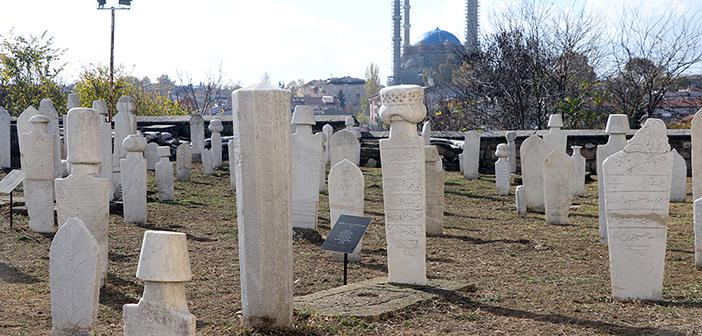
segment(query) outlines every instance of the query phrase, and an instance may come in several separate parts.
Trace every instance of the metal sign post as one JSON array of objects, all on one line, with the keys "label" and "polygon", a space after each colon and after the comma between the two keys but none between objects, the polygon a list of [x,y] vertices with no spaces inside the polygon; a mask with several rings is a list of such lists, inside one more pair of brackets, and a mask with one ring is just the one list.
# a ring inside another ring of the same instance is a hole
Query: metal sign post
[{"label": "metal sign post", "polygon": [[348,278],[348,254],[353,252],[372,221],[372,218],[361,217],[348,215],[341,215],[321,247],[322,249],[336,252],[343,253],[344,257],[343,274],[343,284],[346,285]]}]

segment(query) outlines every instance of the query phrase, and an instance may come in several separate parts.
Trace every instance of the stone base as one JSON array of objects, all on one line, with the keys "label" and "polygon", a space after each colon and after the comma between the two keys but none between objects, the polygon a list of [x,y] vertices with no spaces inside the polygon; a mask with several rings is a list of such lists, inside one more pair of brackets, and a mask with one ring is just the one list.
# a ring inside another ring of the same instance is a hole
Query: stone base
[{"label": "stone base", "polygon": [[384,317],[388,314],[401,310],[415,304],[427,301],[457,291],[474,290],[475,286],[461,282],[439,279],[429,279],[429,286],[415,286],[390,284],[385,276],[326,290],[304,296],[294,298],[294,307],[295,311],[308,310],[320,315],[336,317],[347,316],[364,318],[379,319]]}]

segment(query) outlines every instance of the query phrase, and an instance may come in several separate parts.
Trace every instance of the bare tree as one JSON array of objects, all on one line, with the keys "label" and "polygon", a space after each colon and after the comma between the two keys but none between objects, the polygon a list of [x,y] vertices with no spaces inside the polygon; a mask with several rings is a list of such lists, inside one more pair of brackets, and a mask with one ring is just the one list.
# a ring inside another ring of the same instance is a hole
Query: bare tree
[{"label": "bare tree", "polygon": [[207,71],[205,75],[205,82],[201,82],[196,87],[192,81],[192,77],[189,73],[177,71],[177,75],[181,86],[176,90],[176,95],[181,104],[187,107],[191,114],[197,114],[204,115],[213,107],[218,103],[218,99],[222,91],[222,83],[224,75],[221,62],[216,72]]}]

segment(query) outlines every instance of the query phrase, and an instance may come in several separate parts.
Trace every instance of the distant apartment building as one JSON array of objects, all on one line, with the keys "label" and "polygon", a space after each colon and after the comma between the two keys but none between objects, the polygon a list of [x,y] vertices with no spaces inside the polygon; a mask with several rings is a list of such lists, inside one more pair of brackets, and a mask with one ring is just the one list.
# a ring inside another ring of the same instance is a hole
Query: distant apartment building
[{"label": "distant apartment building", "polygon": [[361,111],[361,103],[365,97],[365,80],[346,76],[347,77],[331,78],[324,80],[313,80],[302,85],[299,91],[303,96],[294,98],[293,104],[297,104],[295,100],[302,102],[306,105],[312,105],[315,109],[315,113],[320,114],[355,115]]}]

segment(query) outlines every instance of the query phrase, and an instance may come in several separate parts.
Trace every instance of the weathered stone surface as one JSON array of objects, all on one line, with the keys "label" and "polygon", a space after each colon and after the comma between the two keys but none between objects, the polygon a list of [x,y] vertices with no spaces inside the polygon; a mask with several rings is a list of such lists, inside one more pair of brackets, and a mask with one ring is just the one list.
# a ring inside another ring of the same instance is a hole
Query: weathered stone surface
[{"label": "weathered stone surface", "polygon": [[0,167],[8,168],[11,167],[11,135],[10,131],[11,121],[10,115],[4,108],[0,107]]},{"label": "weathered stone surface", "polygon": [[80,219],[73,217],[67,220],[59,229],[52,241],[49,255],[51,303],[52,335],[57,336],[80,335],[93,335],[93,326],[97,318],[100,282],[99,256],[100,252],[98,243]]},{"label": "weathered stone surface", "polygon": [[[192,156],[191,145],[188,143],[182,143],[177,147],[176,154],[176,166],[177,170],[176,177],[178,181],[184,182],[189,180],[192,172]],[[158,147],[157,149],[157,156],[158,154]],[[231,161],[231,155],[230,158]]]},{"label": "weathered stone surface", "polygon": [[585,194],[586,163],[586,159],[582,156],[580,151],[582,147],[580,146],[571,146],[573,152],[570,158],[573,164],[573,180],[572,188],[574,196],[584,196]]},{"label": "weathered stone surface", "polygon": [[161,146],[158,148],[159,160],[156,164],[156,184],[159,195],[159,199],[162,201],[171,201],[175,199],[174,194],[174,189],[173,164],[170,160],[170,147],[166,146]]},{"label": "weathered stone surface", "polygon": [[[699,109],[694,116],[691,122],[691,140],[692,144],[691,148],[692,156],[692,178],[693,200],[696,200],[702,197],[702,109]],[[18,126],[19,124],[19,118],[18,120]]]},{"label": "weathered stone surface", "polygon": [[[112,175],[112,160],[113,156],[112,149],[112,132],[111,123],[107,122],[108,110],[106,103],[102,100],[93,101],[93,109],[97,111],[100,116],[99,136],[100,140],[100,153],[101,157],[100,170],[100,176],[105,178],[110,179]],[[114,195],[110,192],[110,201]]]},{"label": "weathered stone surface", "polygon": [[394,312],[402,310],[413,305],[433,299],[444,293],[448,293],[467,290],[473,286],[462,282],[439,279],[433,279],[428,282],[425,287],[407,286],[396,285],[388,282],[388,278],[375,278],[369,280],[338,287],[299,297],[294,297],[295,309],[299,311],[306,310],[311,311],[322,316],[341,317],[352,317],[381,319]]},{"label": "weathered stone surface", "polygon": [[125,223],[136,224],[146,224],[147,204],[146,190],[147,188],[147,164],[143,154],[146,147],[146,140],[143,136],[135,134],[130,134],[123,140],[123,148],[127,153],[126,158],[120,160],[120,168],[122,185],[123,215]]},{"label": "weathered stone surface", "polygon": [[517,170],[517,155],[516,157],[517,150],[515,141],[517,137],[517,133],[513,131],[509,131],[505,133],[505,137],[508,143],[510,154],[509,152],[510,172],[515,174]]},{"label": "weathered stone surface", "polygon": [[235,157],[239,154],[235,152],[235,148],[236,144],[234,139],[228,140],[228,155],[229,159],[228,162],[230,182],[230,188],[232,192],[236,192],[236,175],[235,171],[238,164]]},{"label": "weathered stone surface", "polygon": [[359,140],[362,136],[359,130],[355,127],[356,125],[355,118],[352,116],[347,116],[345,119],[345,129],[353,133],[355,137]]},{"label": "weathered stone surface", "polygon": [[693,213],[694,217],[693,222],[694,239],[695,255],[695,265],[697,269],[702,269],[702,199],[696,199],[693,204]]},{"label": "weathered stone surface", "polygon": [[464,167],[463,169],[464,163],[464,154],[462,153],[460,153],[458,157],[459,157],[459,169],[461,174],[463,175],[464,173]]},{"label": "weathered stone surface", "polygon": [[108,241],[110,181],[99,176],[101,159],[99,136],[100,117],[96,110],[85,108],[74,108],[68,112],[66,130],[71,136],[67,138],[68,157],[71,161],[71,174],[65,178],[59,178],[55,180],[55,187],[58,221],[60,225],[66,222],[70,217],[76,217],[82,221],[98,243],[99,249],[99,265],[101,284],[106,275],[108,267]]},{"label": "weathered stone surface", "polygon": [[[51,99],[45,98],[40,101],[39,113],[49,118],[48,132],[54,136],[54,173],[54,177],[61,177],[61,140],[59,128],[59,117],[57,112],[53,105]],[[66,138],[71,135],[66,134]]]},{"label": "weathered stone surface", "polygon": [[462,157],[463,171],[463,175],[465,179],[477,179],[480,177],[479,170],[480,144],[480,133],[477,131],[470,131],[465,133],[464,140]]},{"label": "weathered stone surface", "polygon": [[212,152],[208,149],[203,149],[201,156],[203,174],[207,176],[213,175],[214,173],[214,165],[213,161]]},{"label": "weathered stone surface", "polygon": [[205,148],[204,143],[204,119],[200,114],[195,114],[191,116],[190,123],[190,136],[192,149],[193,159],[194,162],[200,162],[202,152]]},{"label": "weathered stone surface", "polygon": [[629,123],[627,114],[610,114],[606,126],[606,133],[610,135],[606,145],[598,145],[596,153],[596,169],[598,177],[598,198],[599,220],[599,230],[601,242],[607,244],[607,226],[605,213],[604,192],[604,180],[602,172],[602,166],[605,159],[611,155],[621,150],[625,147],[627,142],[626,138],[626,134],[629,130]]},{"label": "weathered stone surface", "polygon": [[518,214],[521,216],[525,216],[527,215],[527,211],[526,202],[524,194],[524,189],[522,185],[516,187],[515,192],[515,202]]},{"label": "weathered stone surface", "polygon": [[196,318],[188,310],[185,292],[184,283],[190,281],[192,276],[187,246],[186,235],[182,233],[155,231],[145,231],[137,272],[137,277],[145,282],[144,294],[138,304],[127,304],[123,306],[124,336],[195,336]]},{"label": "weathered stone surface", "polygon": [[34,116],[39,115],[39,111],[32,106],[28,106],[18,117],[16,123],[16,125],[20,150],[20,159],[22,168],[26,167],[22,153],[22,148],[27,148],[27,146],[23,144],[23,137],[20,135],[30,133],[32,130],[32,124],[29,120]]},{"label": "weathered stone surface", "polygon": [[145,149],[144,154],[147,164],[147,169],[153,171],[155,170],[155,166],[159,159],[158,154],[158,149],[159,145],[154,142],[152,142],[147,144]]},{"label": "weathered stone surface", "polygon": [[431,129],[431,122],[432,121],[428,120],[424,122],[422,129],[421,135],[424,141],[426,146],[430,145]]},{"label": "weathered stone surface", "polygon": [[55,136],[49,132],[48,128],[50,121],[48,117],[37,114],[30,119],[31,125],[30,133],[20,134],[20,151],[25,177],[23,184],[25,201],[29,217],[29,226],[31,230],[38,232],[55,232],[54,213],[54,190],[53,186],[54,174],[54,164]]},{"label": "weathered stone surface", "polygon": [[499,159],[495,162],[495,173],[496,191],[498,195],[508,195],[510,188],[510,174],[511,164],[509,160],[509,144],[498,144],[495,154]]},{"label": "weathered stone surface", "polygon": [[528,211],[541,212],[545,211],[544,196],[544,185],[543,166],[546,155],[544,142],[538,135],[532,135],[523,142],[520,147],[521,168],[523,184],[523,188],[525,203]]},{"label": "weathered stone surface", "polygon": [[416,124],[424,119],[426,112],[424,101],[424,92],[422,87],[411,85],[401,85],[384,88],[380,92],[381,101],[380,116],[385,123],[390,125],[390,137],[379,141],[382,166],[383,188],[389,281],[395,283],[422,285],[427,283],[426,272],[426,210],[425,157],[424,140],[417,135]]},{"label": "weathered stone surface", "polygon": [[[332,228],[336,223],[341,215],[364,216],[364,195],[365,185],[363,173],[358,167],[348,160],[345,159],[331,168],[329,175],[329,198],[330,220]],[[362,244],[362,239],[352,254],[348,255],[349,262],[360,262],[361,258]],[[339,253],[334,253],[335,260],[343,261],[343,254]]]},{"label": "weathered stone surface", "polygon": [[319,192],[323,192],[327,191],[327,156],[326,149],[327,145],[326,141],[327,137],[324,133],[320,132],[315,133],[315,137],[319,138],[318,142],[319,141],[322,145],[322,153],[320,163],[319,186]]},{"label": "weathered stone surface", "polygon": [[291,199],[290,106],[290,92],[272,87],[269,83],[263,83],[235,91],[232,95],[234,134],[238,134],[239,142],[236,149],[240,158],[236,167],[237,209],[248,209],[237,213],[240,269],[242,313],[245,326],[255,328],[278,327],[289,327],[292,322],[293,268]]},{"label": "weathered stone surface", "polygon": [[134,108],[134,103],[129,96],[121,96],[117,104],[117,112],[113,117],[114,127],[113,156],[113,166],[119,166],[120,162],[120,159],[126,157],[126,152],[123,150],[122,145],[123,140],[130,134],[136,133],[136,128],[132,126],[133,120],[132,112]]},{"label": "weathered stone surface", "polygon": [[334,132],[334,127],[329,124],[325,124],[322,128],[322,132],[324,133],[326,137],[325,146],[325,153],[326,157],[325,160],[325,164],[330,162],[330,151],[331,137],[333,136]]},{"label": "weathered stone surface", "polygon": [[344,129],[333,134],[330,141],[330,163],[332,167],[344,159],[346,159],[358,166],[360,163],[360,149],[361,147],[357,137],[351,131]]},{"label": "weathered stone surface", "polygon": [[292,121],[292,125],[296,126],[296,131],[291,137],[292,163],[292,209],[293,227],[306,229],[317,230],[317,214],[319,191],[320,164],[322,157],[322,145],[321,138],[312,134],[312,127],[315,123],[312,108],[305,105],[300,105],[295,107]]},{"label": "weathered stone surface", "polygon": [[221,133],[223,129],[222,121],[218,119],[212,119],[208,127],[211,133],[211,144],[210,149],[212,156],[213,164],[213,168],[217,169],[221,168],[223,164],[222,153],[222,140]]},{"label": "weathered stone surface", "polygon": [[442,161],[436,146],[425,146],[425,158],[426,162],[425,171],[426,197],[426,234],[430,236],[434,236],[443,234],[444,207],[444,173]]},{"label": "weathered stone surface", "polygon": [[670,202],[685,202],[686,200],[687,184],[686,186],[687,178],[687,168],[685,160],[677,151],[678,150],[673,149],[672,151],[673,168],[672,173]]},{"label": "weathered stone surface", "polygon": [[661,298],[664,272],[671,177],[673,164],[667,137],[665,124],[660,119],[649,119],[627,144],[625,148],[607,158],[603,164],[606,214],[607,218],[610,268],[613,296],[618,299],[633,299],[656,300]]},{"label": "weathered stone surface", "polygon": [[545,152],[547,156],[554,150],[558,150],[564,153],[566,152],[567,140],[567,136],[562,129],[563,125],[562,114],[551,114],[548,121],[549,132],[543,137]]},{"label": "weathered stone surface", "polygon": [[555,224],[562,225],[569,224],[568,215],[570,207],[572,203],[573,167],[573,163],[571,159],[565,152],[555,148],[545,159],[543,166],[544,184],[545,216],[546,224]]}]

